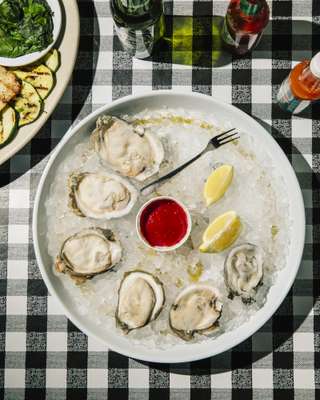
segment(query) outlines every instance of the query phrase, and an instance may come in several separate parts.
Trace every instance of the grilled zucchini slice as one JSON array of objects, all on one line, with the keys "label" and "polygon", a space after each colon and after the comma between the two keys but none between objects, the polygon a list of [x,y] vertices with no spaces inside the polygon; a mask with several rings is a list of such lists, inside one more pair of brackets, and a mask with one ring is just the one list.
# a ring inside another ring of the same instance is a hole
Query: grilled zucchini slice
[{"label": "grilled zucchini slice", "polygon": [[13,102],[13,106],[19,115],[19,119],[18,124],[19,127],[29,124],[35,121],[39,116],[42,110],[42,106],[43,102],[36,89],[29,83],[25,81],[22,81],[21,91],[19,95],[15,98]]},{"label": "grilled zucchini slice", "polygon": [[11,107],[10,106],[6,106],[0,113],[0,148],[9,143],[9,142],[13,137],[17,129],[17,118],[15,110]]},{"label": "grilled zucchini slice", "polygon": [[12,71],[18,78],[31,84],[37,91],[42,99],[44,99],[48,96],[55,84],[54,77],[52,72],[45,64],[41,64],[36,66],[26,67],[22,69],[16,69]]},{"label": "grilled zucchini slice", "polygon": [[51,49],[43,59],[44,64],[53,72],[55,72],[59,69],[60,65],[60,54],[58,50],[56,49]]}]

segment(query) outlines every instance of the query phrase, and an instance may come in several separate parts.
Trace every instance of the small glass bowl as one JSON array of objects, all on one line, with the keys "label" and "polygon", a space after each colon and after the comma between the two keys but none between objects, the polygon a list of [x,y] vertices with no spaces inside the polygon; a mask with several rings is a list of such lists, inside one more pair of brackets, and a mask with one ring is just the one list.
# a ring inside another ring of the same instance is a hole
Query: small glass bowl
[{"label": "small glass bowl", "polygon": [[[159,196],[151,199],[144,204],[143,204],[138,213],[136,219],[136,229],[138,236],[143,243],[148,247],[154,250],[161,252],[167,252],[175,250],[182,246],[187,240],[190,235],[192,226],[192,222],[190,214],[186,206],[179,201],[172,197],[168,196]],[[185,234],[181,240],[177,243],[171,246],[153,246],[146,240],[141,231],[141,217],[143,212],[148,206],[154,202],[159,200],[170,200],[174,202],[182,208],[185,213],[187,221],[187,229]]]}]

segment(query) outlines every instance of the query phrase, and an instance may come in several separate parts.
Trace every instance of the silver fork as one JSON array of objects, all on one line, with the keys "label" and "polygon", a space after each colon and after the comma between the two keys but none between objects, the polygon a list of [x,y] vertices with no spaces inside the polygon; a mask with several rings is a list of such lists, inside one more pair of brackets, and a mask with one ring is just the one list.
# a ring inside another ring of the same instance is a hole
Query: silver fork
[{"label": "silver fork", "polygon": [[229,135],[226,135],[236,129],[233,128],[229,130],[221,133],[209,140],[207,146],[199,153],[189,160],[172,171],[162,176],[156,180],[146,185],[140,189],[141,193],[152,186],[164,181],[174,176],[180,172],[202,156],[209,151],[216,149],[222,146],[235,140],[240,138],[238,132],[234,132]]}]

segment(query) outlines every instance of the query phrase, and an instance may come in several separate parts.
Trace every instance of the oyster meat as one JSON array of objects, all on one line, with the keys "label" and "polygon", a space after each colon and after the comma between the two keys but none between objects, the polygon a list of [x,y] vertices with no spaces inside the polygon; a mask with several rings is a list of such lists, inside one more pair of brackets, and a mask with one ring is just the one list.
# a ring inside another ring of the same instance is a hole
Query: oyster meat
[{"label": "oyster meat", "polygon": [[116,117],[106,116],[99,117],[96,124],[96,128],[92,133],[91,139],[97,152],[102,160],[107,163],[110,167],[124,176],[133,178],[139,181],[143,181],[158,172],[164,157],[164,151],[161,141],[154,135],[146,131],[141,127],[137,128],[123,120]]},{"label": "oyster meat", "polygon": [[61,248],[60,253],[56,261],[56,271],[66,273],[80,282],[99,274],[107,271],[120,261],[122,252],[121,246],[111,230],[98,228],[87,228],[71,236],[64,241]]},{"label": "oyster meat", "polygon": [[220,295],[217,289],[208,284],[202,283],[190,285],[183,289],[177,297],[171,307],[169,315],[169,321],[171,329],[179,336],[186,341],[190,340],[194,337],[195,333],[202,334],[208,334],[218,329],[219,323],[218,321],[221,315],[222,309],[222,303],[219,299]]},{"label": "oyster meat", "polygon": [[240,296],[244,302],[250,302],[255,295],[257,289],[263,278],[263,274],[264,254],[261,248],[255,245],[249,243],[245,243],[233,248],[228,255],[226,259],[224,268],[225,282],[229,290],[231,297],[235,295]]},{"label": "oyster meat", "polygon": [[72,173],[69,178],[68,187],[69,185],[69,206],[77,215],[87,217],[98,219],[108,219],[121,217],[129,213],[137,200],[137,192],[135,188],[119,176],[105,173],[96,173],[87,172],[83,173]]},{"label": "oyster meat", "polygon": [[165,300],[165,295],[162,282],[158,278],[147,272],[138,270],[126,272],[120,286],[118,296],[118,304],[116,312],[116,321],[123,331],[127,333],[134,329],[140,328],[157,318],[163,307]]}]

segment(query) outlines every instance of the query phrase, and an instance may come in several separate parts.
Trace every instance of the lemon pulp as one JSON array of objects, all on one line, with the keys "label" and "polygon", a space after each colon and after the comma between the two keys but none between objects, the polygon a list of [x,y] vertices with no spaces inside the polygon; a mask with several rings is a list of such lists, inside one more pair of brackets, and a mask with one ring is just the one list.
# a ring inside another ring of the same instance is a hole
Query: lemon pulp
[{"label": "lemon pulp", "polygon": [[220,252],[224,250],[230,246],[238,237],[241,231],[242,226],[241,221],[239,217],[235,211],[228,211],[215,219],[211,222],[205,231],[202,238],[202,243],[199,248],[200,252],[211,253],[215,253]]},{"label": "lemon pulp", "polygon": [[219,200],[223,196],[230,185],[232,181],[233,177],[233,166],[231,165],[224,164],[213,171],[208,177],[204,186],[204,193],[203,191],[204,196],[207,206],[209,206]]}]

